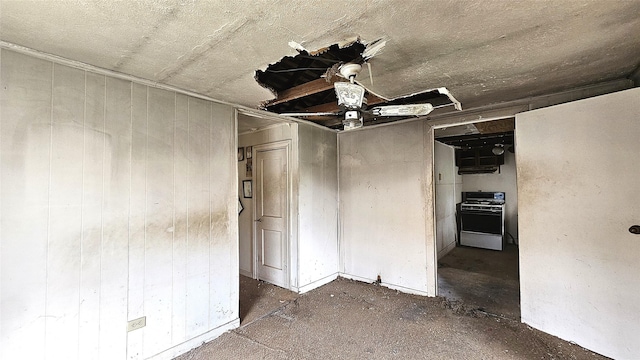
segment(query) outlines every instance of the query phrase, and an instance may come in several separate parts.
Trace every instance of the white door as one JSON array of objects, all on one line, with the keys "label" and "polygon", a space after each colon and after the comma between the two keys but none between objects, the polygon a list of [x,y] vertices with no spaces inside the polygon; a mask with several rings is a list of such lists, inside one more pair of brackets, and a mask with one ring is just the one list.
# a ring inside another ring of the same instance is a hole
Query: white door
[{"label": "white door", "polygon": [[640,224],[640,90],[637,88],[519,114],[516,118],[516,141],[522,320],[532,326],[612,358],[640,359],[640,235],[632,234],[633,226]]},{"label": "white door", "polygon": [[288,253],[288,195],[289,183],[288,178],[289,164],[288,160],[289,154],[289,143],[280,143],[276,144],[254,147],[255,155],[255,232],[255,246],[257,278],[288,289],[287,263]]}]

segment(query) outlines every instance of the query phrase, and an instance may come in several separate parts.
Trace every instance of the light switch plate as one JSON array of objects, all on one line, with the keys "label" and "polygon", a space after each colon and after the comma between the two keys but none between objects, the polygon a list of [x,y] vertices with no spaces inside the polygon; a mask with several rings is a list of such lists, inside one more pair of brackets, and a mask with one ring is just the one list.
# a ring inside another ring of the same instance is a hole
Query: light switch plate
[{"label": "light switch plate", "polygon": [[133,331],[146,326],[146,315],[142,317],[128,321],[127,328],[127,332]]}]

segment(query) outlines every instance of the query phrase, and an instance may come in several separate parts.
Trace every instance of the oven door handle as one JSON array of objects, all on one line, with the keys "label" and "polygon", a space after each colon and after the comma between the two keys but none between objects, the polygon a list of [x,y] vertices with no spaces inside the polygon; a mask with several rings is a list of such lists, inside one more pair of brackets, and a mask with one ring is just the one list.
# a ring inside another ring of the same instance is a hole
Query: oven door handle
[{"label": "oven door handle", "polygon": [[464,214],[473,215],[500,215],[502,214],[502,210],[491,211],[481,210],[461,210],[461,215],[466,215]]}]

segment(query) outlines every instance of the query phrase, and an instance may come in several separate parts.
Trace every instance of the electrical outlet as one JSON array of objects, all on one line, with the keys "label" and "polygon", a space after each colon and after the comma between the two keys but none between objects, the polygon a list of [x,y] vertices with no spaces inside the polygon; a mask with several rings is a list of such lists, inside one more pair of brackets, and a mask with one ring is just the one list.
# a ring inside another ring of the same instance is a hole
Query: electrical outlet
[{"label": "electrical outlet", "polygon": [[132,320],[128,321],[127,328],[127,332],[133,331],[146,326],[146,316],[144,316],[137,319]]}]

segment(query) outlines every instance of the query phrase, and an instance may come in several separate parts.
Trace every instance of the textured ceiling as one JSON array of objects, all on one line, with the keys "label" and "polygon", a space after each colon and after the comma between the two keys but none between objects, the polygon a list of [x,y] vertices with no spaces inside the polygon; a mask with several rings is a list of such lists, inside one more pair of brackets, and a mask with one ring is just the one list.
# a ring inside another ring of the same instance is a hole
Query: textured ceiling
[{"label": "textured ceiling", "polygon": [[255,71],[297,52],[287,44],[293,40],[311,51],[357,36],[366,41],[382,38],[388,40],[385,49],[371,60],[374,83],[370,85],[366,68],[359,77],[364,86],[385,97],[392,98],[433,88],[446,87],[466,108],[543,94],[629,76],[639,64],[640,56],[640,1],[504,1],[460,1],[392,1],[380,0],[343,2],[330,0],[274,1],[156,1],[0,1],[0,38],[4,41],[203,94],[214,98],[255,108],[274,96],[254,81]]},{"label": "textured ceiling", "polygon": [[266,127],[278,125],[283,123],[283,121],[279,119],[278,120],[274,119],[255,116],[250,115],[242,113],[238,113],[238,133],[240,134],[255,131]]}]

